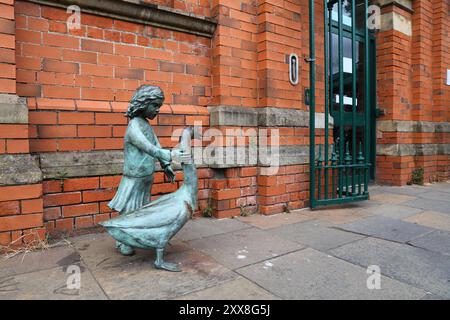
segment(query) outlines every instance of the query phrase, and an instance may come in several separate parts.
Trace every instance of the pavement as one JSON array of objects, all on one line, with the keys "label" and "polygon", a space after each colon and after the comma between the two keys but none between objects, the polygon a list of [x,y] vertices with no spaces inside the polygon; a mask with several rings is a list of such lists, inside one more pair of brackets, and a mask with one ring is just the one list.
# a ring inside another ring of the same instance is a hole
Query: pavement
[{"label": "pavement", "polygon": [[85,235],[69,239],[48,250],[23,254],[7,259],[0,256],[0,299],[153,299],[201,300],[358,299],[450,299],[450,182],[425,186],[387,187],[374,185],[370,188],[371,200],[342,206],[330,207],[312,211],[308,209],[267,217],[259,215],[220,220],[202,218],[189,221],[171,242],[166,254],[166,261],[180,263],[183,273],[172,273],[153,269],[154,252],[140,250],[132,257],[121,256],[115,248],[113,239],[105,233]]}]

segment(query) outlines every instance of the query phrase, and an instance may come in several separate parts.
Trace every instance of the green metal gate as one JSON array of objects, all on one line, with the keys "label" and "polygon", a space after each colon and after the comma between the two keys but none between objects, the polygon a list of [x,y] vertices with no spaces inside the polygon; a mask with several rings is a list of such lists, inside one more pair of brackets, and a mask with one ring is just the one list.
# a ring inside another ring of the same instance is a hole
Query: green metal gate
[{"label": "green metal gate", "polygon": [[[310,0],[310,59],[310,122],[310,205],[312,209],[318,206],[365,200],[369,198],[368,185],[372,166],[371,145],[373,105],[373,79],[371,71],[370,47],[375,43],[370,37],[367,24],[368,0],[324,0],[324,106],[323,110],[324,136],[321,143],[316,143],[316,123],[318,116],[316,109],[316,72],[314,0]],[[333,127],[330,131],[330,121]]]}]

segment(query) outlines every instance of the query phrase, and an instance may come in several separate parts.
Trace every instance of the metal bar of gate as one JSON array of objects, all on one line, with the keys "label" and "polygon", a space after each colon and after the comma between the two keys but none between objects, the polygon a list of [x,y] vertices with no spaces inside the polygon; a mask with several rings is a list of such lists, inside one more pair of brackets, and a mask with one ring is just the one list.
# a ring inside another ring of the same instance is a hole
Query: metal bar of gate
[{"label": "metal bar of gate", "polygon": [[309,0],[309,40],[310,52],[309,56],[310,68],[310,205],[313,209],[316,205],[315,200],[315,74],[316,70],[315,59],[315,47],[314,16],[314,0]]},{"label": "metal bar of gate", "polygon": [[364,93],[365,99],[364,104],[365,120],[364,124],[365,130],[364,139],[365,153],[364,155],[366,167],[364,170],[364,194],[368,195],[368,179],[370,163],[369,164],[370,159],[369,155],[370,151],[370,139],[369,137],[370,133],[369,129],[370,123],[370,112],[369,108],[370,104],[369,99],[369,83],[370,79],[369,74],[369,45],[368,20],[368,0],[364,0],[364,31],[365,47],[364,54],[365,52],[364,65],[365,70],[364,75],[365,80],[364,83]]},{"label": "metal bar of gate", "polygon": [[[328,29],[329,41],[328,46],[329,48],[330,76],[324,80],[329,83],[329,100],[328,100],[330,107],[329,112],[333,107],[334,82],[333,79],[333,49],[332,23],[332,12],[333,4],[329,2],[328,5],[328,11],[329,18]],[[332,177],[332,192],[331,197],[334,198],[336,197],[335,171],[334,167],[331,171]],[[334,142],[333,146],[332,159],[331,158],[332,166],[336,164],[337,157],[336,156],[336,145]]]},{"label": "metal bar of gate", "polygon": [[[356,36],[355,32],[356,28],[356,1],[352,0],[352,163],[356,165],[356,138],[357,134],[356,123],[356,76],[357,78],[356,69]],[[355,171],[358,175],[357,170],[352,169],[352,195],[356,195],[355,188]]]},{"label": "metal bar of gate", "polygon": [[[325,142],[325,165],[327,166],[329,163],[328,155],[329,151],[329,146],[328,142],[329,136],[329,130],[328,126],[329,120],[329,106],[328,93],[329,81],[328,83],[329,75],[329,59],[328,61],[329,51],[328,42],[329,32],[331,25],[327,27],[328,19],[328,11],[327,0],[324,0],[324,4],[323,8],[324,12],[324,70],[325,92],[325,106],[324,110],[325,116]],[[329,173],[329,169],[324,169],[324,175],[325,193],[324,198],[328,200]]]},{"label": "metal bar of gate", "polygon": [[[343,23],[342,0],[338,0],[338,40],[339,62],[339,163],[340,165],[344,164],[344,150],[345,140],[344,136],[343,115],[343,97],[344,93],[343,68]],[[344,168],[338,169],[339,175],[339,198],[342,198],[343,194],[343,188],[344,182],[343,176]]]}]

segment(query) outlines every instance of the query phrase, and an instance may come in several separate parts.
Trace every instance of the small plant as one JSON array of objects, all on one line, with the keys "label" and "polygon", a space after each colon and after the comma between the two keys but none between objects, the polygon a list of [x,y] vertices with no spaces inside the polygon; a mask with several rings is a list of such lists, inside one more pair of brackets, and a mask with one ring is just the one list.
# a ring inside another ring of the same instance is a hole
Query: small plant
[{"label": "small plant", "polygon": [[411,184],[422,185],[424,184],[424,168],[418,168],[414,170],[413,171],[412,173]]},{"label": "small plant", "polygon": [[291,213],[291,211],[289,207],[289,204],[290,203],[286,202],[283,207],[284,214],[285,213]]},{"label": "small plant", "polygon": [[240,205],[240,216],[245,217],[250,216],[252,214],[250,210],[249,211],[245,205]]},{"label": "small plant", "polygon": [[210,192],[208,199],[208,202],[206,207],[202,209],[202,216],[207,218],[211,218],[213,216],[212,201],[212,196]]},{"label": "small plant", "polygon": [[64,186],[64,181],[68,179],[67,177],[68,173],[66,172],[58,171],[56,177],[60,180],[60,184],[62,191]]}]

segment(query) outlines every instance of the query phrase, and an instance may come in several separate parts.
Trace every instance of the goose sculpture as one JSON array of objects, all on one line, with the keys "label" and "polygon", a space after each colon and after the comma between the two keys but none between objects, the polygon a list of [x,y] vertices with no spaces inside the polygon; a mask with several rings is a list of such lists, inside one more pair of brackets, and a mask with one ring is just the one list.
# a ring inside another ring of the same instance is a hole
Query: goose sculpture
[{"label": "goose sculpture", "polygon": [[[169,263],[164,261],[164,251],[169,241],[186,223],[191,218],[196,207],[198,191],[198,179],[196,167],[191,156],[189,163],[182,163],[182,167],[184,175],[184,181],[182,187],[172,193],[165,195],[150,203],[126,215],[121,216],[105,222],[100,223],[114,239],[131,247],[143,249],[155,248],[156,252],[156,258],[154,262],[155,268],[175,272],[181,271],[179,264]],[[193,128],[185,128],[181,136],[179,148],[185,152],[191,155],[191,140],[194,136],[194,132]]]}]

